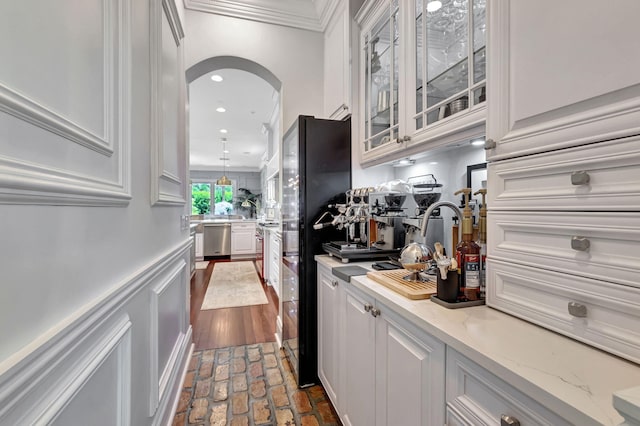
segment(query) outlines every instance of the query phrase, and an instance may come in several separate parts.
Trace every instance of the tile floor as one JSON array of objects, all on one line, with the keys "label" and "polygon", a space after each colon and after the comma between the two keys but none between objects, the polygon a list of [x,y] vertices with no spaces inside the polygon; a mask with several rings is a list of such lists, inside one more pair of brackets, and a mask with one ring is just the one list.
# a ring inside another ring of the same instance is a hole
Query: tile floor
[{"label": "tile floor", "polygon": [[289,365],[282,350],[276,348],[276,343],[264,343],[195,352],[192,357],[184,383],[176,414],[173,421],[173,426],[203,425],[210,426],[230,425],[235,426],[269,425],[288,426],[338,426],[340,422],[322,387],[318,385],[303,389],[298,389]]}]

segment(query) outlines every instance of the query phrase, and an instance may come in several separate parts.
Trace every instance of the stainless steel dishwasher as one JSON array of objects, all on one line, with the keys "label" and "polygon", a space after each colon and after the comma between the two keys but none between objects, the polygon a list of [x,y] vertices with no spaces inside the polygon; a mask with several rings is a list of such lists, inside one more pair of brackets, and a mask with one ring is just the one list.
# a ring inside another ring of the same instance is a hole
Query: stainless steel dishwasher
[{"label": "stainless steel dishwasher", "polygon": [[223,256],[230,255],[231,251],[231,223],[204,223],[204,256]]}]

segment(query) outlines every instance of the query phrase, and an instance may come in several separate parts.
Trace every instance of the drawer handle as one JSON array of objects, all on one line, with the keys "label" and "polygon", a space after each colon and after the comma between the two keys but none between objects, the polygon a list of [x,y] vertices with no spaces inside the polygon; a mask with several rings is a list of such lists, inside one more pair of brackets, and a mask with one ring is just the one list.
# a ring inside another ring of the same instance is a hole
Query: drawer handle
[{"label": "drawer handle", "polygon": [[579,236],[573,236],[571,240],[571,248],[577,251],[588,251],[590,247],[590,242],[588,238]]},{"label": "drawer handle", "polygon": [[568,305],[568,310],[569,314],[575,317],[583,318],[587,316],[587,308],[585,305],[575,302],[569,302]]},{"label": "drawer handle", "polygon": [[491,139],[487,139],[484,144],[484,149],[487,150],[496,148],[496,144],[495,140]]},{"label": "drawer handle", "polygon": [[338,282],[337,280],[333,280],[332,279],[331,284],[333,287],[337,287],[338,286]]},{"label": "drawer handle", "polygon": [[364,306],[365,313],[366,312],[370,312],[372,310],[373,306],[371,304],[367,303]]},{"label": "drawer handle", "polygon": [[590,178],[589,174],[585,171],[576,171],[578,172],[573,172],[571,175],[571,181],[572,185],[585,185],[589,183],[590,179]]},{"label": "drawer handle", "polygon": [[501,426],[520,426],[520,422],[514,417],[506,415],[502,415],[501,418]]},{"label": "drawer handle", "polygon": [[380,315],[381,311],[379,309],[375,308],[372,308],[370,312],[373,317],[376,317]]}]

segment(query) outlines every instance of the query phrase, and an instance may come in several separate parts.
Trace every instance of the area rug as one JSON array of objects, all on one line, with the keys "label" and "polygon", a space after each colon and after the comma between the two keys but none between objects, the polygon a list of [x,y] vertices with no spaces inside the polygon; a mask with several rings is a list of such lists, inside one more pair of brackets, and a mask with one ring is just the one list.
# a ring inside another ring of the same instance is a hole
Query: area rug
[{"label": "area rug", "polygon": [[209,261],[197,261],[196,264],[196,269],[200,270],[201,269],[206,269],[209,263]]},{"label": "area rug", "polygon": [[205,310],[234,307],[267,304],[268,300],[261,285],[256,271],[253,262],[249,261],[243,261],[241,262],[233,262],[215,263],[213,270],[201,309]]}]

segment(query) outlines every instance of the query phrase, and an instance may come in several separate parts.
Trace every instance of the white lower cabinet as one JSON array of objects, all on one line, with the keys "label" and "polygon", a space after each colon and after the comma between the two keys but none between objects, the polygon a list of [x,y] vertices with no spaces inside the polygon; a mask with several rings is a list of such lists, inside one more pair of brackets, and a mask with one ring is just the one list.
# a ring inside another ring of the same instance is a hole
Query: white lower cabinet
[{"label": "white lower cabinet", "polygon": [[446,388],[447,420],[446,425],[507,425],[533,426],[544,425],[562,426],[571,424],[546,408],[526,394],[505,382],[463,355],[448,347],[446,363]]},{"label": "white lower cabinet", "polygon": [[376,378],[375,359],[375,322],[370,312],[376,300],[348,287],[345,291],[345,299],[344,322],[345,344],[344,348],[346,352],[344,373],[345,377],[344,393],[339,398],[344,399],[342,405],[342,421],[347,426],[372,425],[376,424],[374,407]]},{"label": "white lower cabinet", "polygon": [[317,281],[318,293],[318,375],[328,396],[336,409],[340,414],[342,401],[338,399],[341,387],[340,364],[342,357],[339,349],[344,346],[343,320],[340,314],[344,309],[345,298],[344,293],[346,282],[332,275],[331,269],[323,265],[318,265],[318,277]]},{"label": "white lower cabinet", "polygon": [[196,233],[195,236],[195,254],[196,260],[200,260],[203,259],[204,253],[203,247],[204,235],[203,233]]},{"label": "white lower cabinet", "polygon": [[248,223],[238,223],[232,222],[231,227],[231,255],[255,255],[256,251],[256,239],[255,234],[256,230],[256,226],[254,222]]},{"label": "white lower cabinet", "polygon": [[[340,344],[340,340],[334,340],[339,352],[334,360],[340,360],[340,353],[344,354],[344,364],[338,364],[337,401],[337,408],[344,424],[352,426],[367,425],[440,425],[444,423],[444,379],[445,345],[433,337],[419,330],[384,305],[345,282],[338,280],[338,286],[344,285],[344,316],[342,322],[338,322],[338,335],[343,332],[344,344]],[[322,354],[320,360],[320,375],[327,371]],[[321,346],[321,353],[330,352]],[[339,379],[344,379],[344,385],[340,386]]]}]

